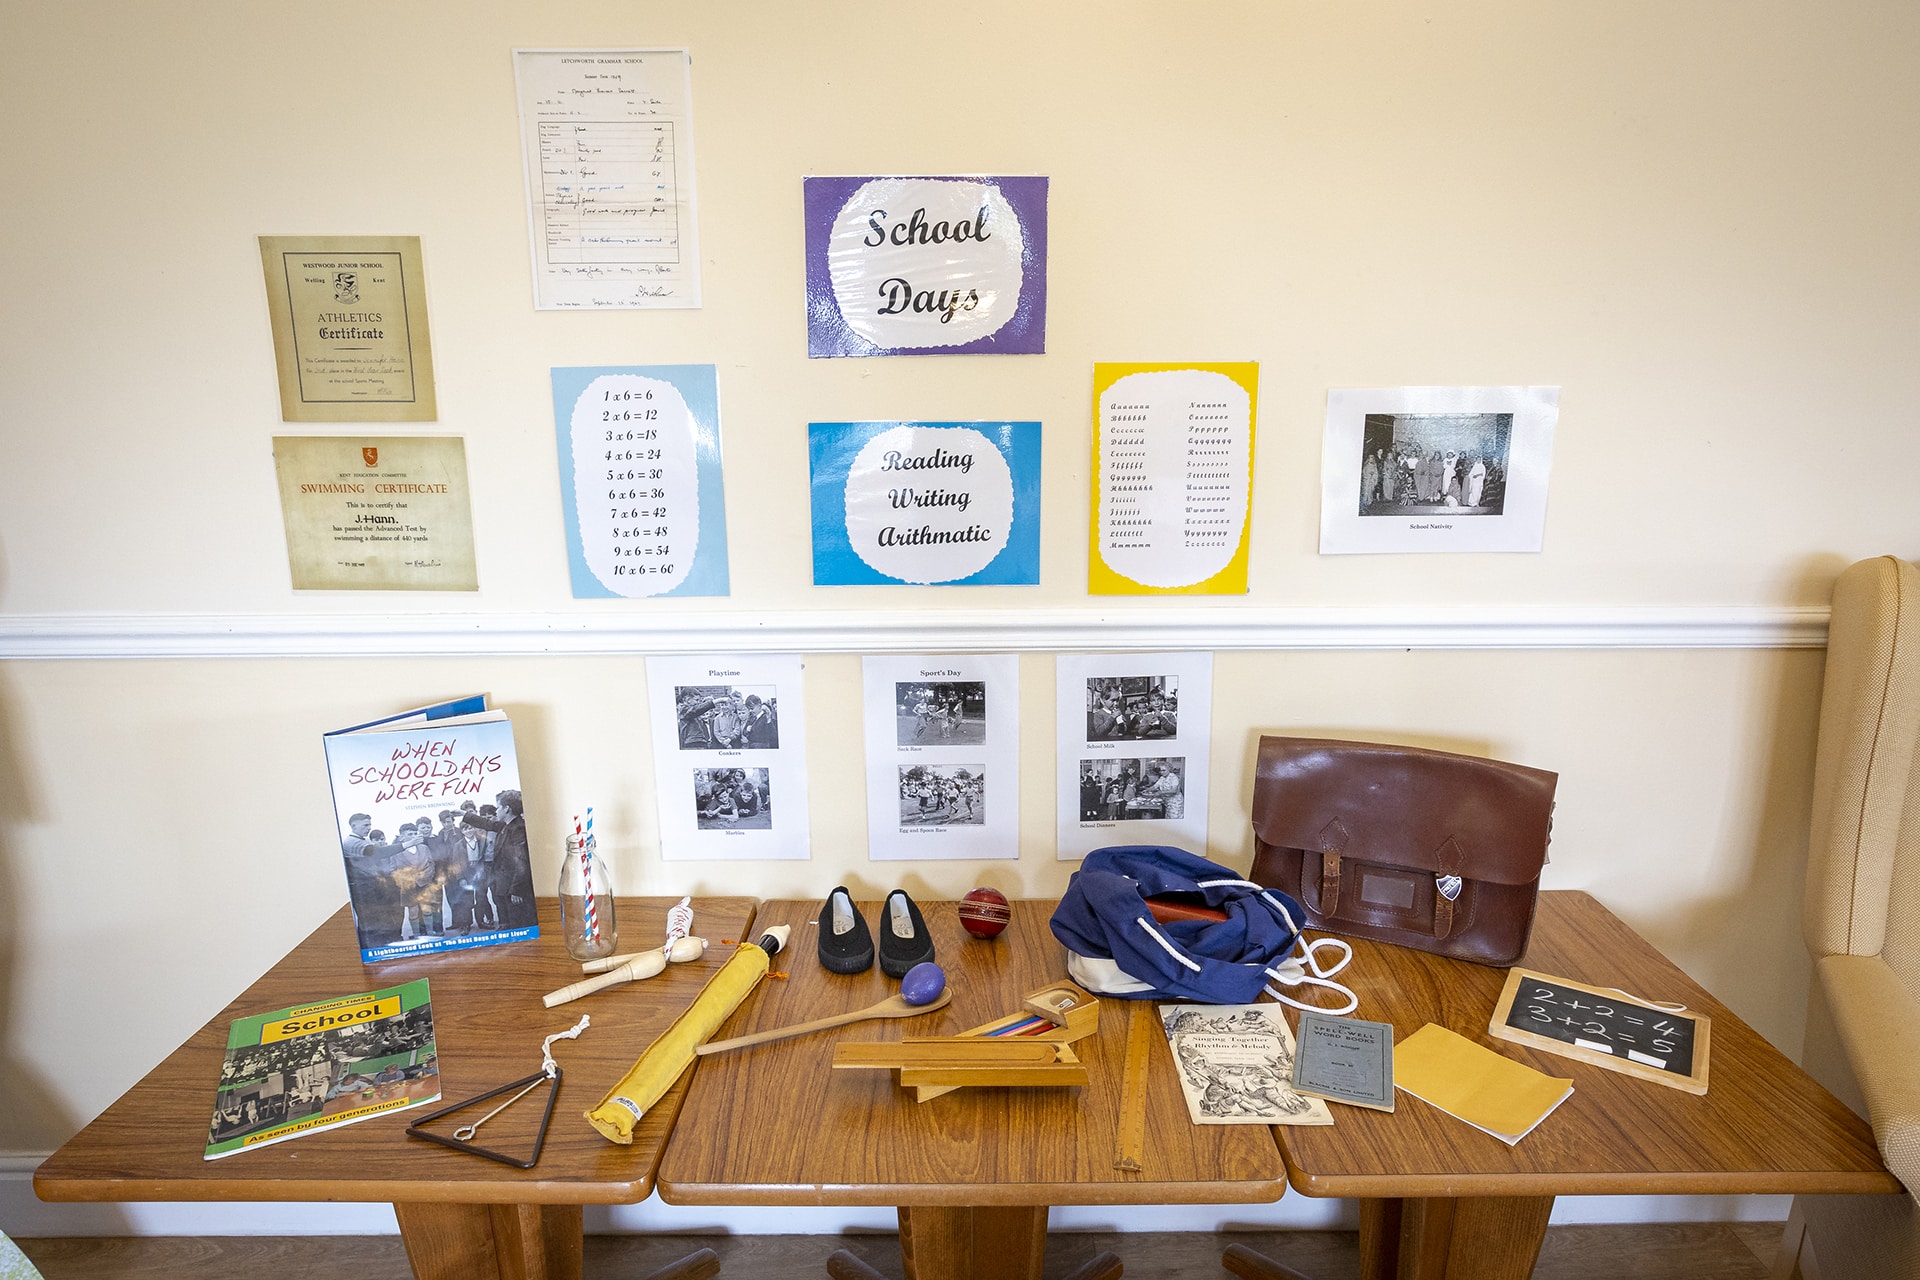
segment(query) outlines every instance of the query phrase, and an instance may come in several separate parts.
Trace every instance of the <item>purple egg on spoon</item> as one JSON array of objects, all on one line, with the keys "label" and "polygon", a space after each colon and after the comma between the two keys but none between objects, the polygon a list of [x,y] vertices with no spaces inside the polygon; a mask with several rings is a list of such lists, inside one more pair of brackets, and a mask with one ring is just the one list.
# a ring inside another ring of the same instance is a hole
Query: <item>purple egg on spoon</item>
[{"label": "purple egg on spoon", "polygon": [[916,965],[908,971],[901,981],[900,996],[908,1005],[915,1006],[927,1005],[938,999],[946,988],[946,976],[943,969],[936,963],[929,961]]}]

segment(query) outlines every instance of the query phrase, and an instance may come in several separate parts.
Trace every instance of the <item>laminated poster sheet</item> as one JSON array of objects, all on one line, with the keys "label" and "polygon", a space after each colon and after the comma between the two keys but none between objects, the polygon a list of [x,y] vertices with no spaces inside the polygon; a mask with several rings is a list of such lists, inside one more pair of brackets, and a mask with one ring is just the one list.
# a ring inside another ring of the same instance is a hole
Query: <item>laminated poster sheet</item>
[{"label": "laminated poster sheet", "polygon": [[536,309],[698,308],[701,302],[693,153],[690,52],[683,48],[662,49],[523,49],[513,51],[526,187]]},{"label": "laminated poster sheet", "polygon": [[1039,422],[884,422],[810,423],[809,436],[814,585],[914,584],[920,585],[1038,584],[1039,578],[1041,427]]},{"label": "laminated poster sheet", "polygon": [[1077,859],[1096,848],[1113,845],[1166,844],[1205,855],[1210,743],[1211,653],[1060,655],[1057,659],[1058,858]]},{"label": "laminated poster sheet", "polygon": [[1009,654],[948,657],[870,656],[863,659],[870,859],[1015,859],[1018,854],[1018,656]]},{"label": "laminated poster sheet", "polygon": [[1329,391],[1323,451],[1320,549],[1323,554],[1417,552],[1539,552],[1543,546],[1545,509],[1560,388],[1511,386],[1336,389]]},{"label": "laminated poster sheet", "polygon": [[714,365],[553,368],[552,383],[571,584],[575,597],[725,596],[730,593],[716,374]]},{"label": "laminated poster sheet", "polygon": [[809,357],[886,356],[916,354],[1035,354],[1045,350],[1048,178],[1035,176],[808,177],[803,181]]},{"label": "laminated poster sheet", "polygon": [[797,655],[712,655],[647,659],[662,856],[663,860],[806,859],[810,856],[801,657]]},{"label": "laminated poster sheet", "polygon": [[1247,593],[1253,445],[1258,366],[1254,361],[1206,364],[1095,364],[1089,593],[1093,594],[1243,594]]}]

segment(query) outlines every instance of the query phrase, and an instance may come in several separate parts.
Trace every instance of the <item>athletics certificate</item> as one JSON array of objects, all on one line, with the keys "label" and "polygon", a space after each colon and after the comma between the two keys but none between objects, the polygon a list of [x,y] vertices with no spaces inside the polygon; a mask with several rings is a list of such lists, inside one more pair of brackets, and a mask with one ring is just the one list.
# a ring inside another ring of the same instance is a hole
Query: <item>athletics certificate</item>
[{"label": "athletics certificate", "polygon": [[418,237],[268,237],[259,239],[275,347],[283,420],[293,422],[433,421],[437,418],[420,246]]}]

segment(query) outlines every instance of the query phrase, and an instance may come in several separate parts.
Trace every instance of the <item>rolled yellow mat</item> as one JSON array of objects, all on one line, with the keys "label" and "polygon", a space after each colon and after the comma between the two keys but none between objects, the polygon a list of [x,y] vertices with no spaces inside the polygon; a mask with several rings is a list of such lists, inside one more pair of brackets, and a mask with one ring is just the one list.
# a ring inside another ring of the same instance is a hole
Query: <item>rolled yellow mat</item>
[{"label": "rolled yellow mat", "polygon": [[631,1069],[595,1107],[583,1114],[604,1137],[619,1144],[631,1144],[634,1127],[695,1059],[695,1047],[705,1042],[756,986],[769,969],[769,955],[758,946],[743,943],[709,981],[686,1012],[649,1045]]}]

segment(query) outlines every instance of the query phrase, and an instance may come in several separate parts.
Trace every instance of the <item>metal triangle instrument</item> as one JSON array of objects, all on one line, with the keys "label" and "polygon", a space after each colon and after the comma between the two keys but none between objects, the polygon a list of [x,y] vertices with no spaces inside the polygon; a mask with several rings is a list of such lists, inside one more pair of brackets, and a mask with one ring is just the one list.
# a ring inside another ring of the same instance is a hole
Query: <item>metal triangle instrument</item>
[{"label": "metal triangle instrument", "polygon": [[[548,1134],[563,1074],[552,1055],[551,1046],[555,1040],[576,1038],[590,1026],[590,1018],[584,1015],[572,1029],[546,1037],[542,1045],[543,1067],[536,1072],[473,1097],[442,1108],[422,1117],[407,1128],[407,1135],[495,1161],[522,1170],[531,1169],[537,1163]],[[481,1126],[520,1100],[543,1082],[550,1084],[545,1107],[530,1155],[524,1160],[479,1145],[472,1140]],[[455,1129],[453,1136],[427,1131],[424,1126],[448,1115],[473,1107],[513,1090],[513,1096],[470,1124]]]},{"label": "metal triangle instrument", "polygon": [[[543,1069],[474,1097],[434,1111],[409,1125],[406,1131],[408,1137],[423,1139],[456,1150],[470,1153],[522,1170],[531,1169],[538,1161],[546,1139],[557,1100],[558,1088],[563,1073],[556,1069],[551,1076]],[[541,1083],[549,1081],[552,1086],[549,1090],[544,1113],[530,1155],[523,1160],[478,1144],[471,1139],[478,1127]],[[467,1134],[466,1138],[427,1131],[424,1126],[438,1119],[469,1108],[513,1090],[519,1090],[516,1096],[474,1124],[456,1129],[455,1134]]]}]

